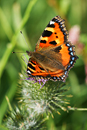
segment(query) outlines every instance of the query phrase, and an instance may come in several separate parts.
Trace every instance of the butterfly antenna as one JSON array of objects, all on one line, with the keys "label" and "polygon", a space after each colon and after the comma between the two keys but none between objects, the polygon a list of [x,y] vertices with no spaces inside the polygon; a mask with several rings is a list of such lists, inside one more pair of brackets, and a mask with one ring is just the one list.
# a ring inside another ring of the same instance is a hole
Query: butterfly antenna
[{"label": "butterfly antenna", "polygon": [[27,53],[25,52],[11,52],[14,53]]},{"label": "butterfly antenna", "polygon": [[23,34],[21,30],[20,33],[21,33],[23,38],[25,42],[28,47],[29,49],[29,47],[27,43]]}]

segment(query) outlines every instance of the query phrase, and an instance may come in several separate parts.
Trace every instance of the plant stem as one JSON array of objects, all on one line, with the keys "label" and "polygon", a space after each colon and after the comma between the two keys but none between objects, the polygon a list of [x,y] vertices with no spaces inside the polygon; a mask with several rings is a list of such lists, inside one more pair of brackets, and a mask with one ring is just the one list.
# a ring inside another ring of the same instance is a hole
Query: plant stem
[{"label": "plant stem", "polygon": [[[8,44],[5,52],[0,62],[0,78],[2,76],[3,71],[5,67],[11,53],[12,53],[13,48],[15,47],[17,38],[20,31],[26,23],[30,16],[30,13],[37,0],[33,0],[29,2],[27,9],[26,9],[25,13],[21,23],[19,27],[13,36],[11,42]],[[5,15],[4,15],[5,16]],[[5,18],[6,19],[6,18]],[[7,21],[7,20],[6,21]]]}]

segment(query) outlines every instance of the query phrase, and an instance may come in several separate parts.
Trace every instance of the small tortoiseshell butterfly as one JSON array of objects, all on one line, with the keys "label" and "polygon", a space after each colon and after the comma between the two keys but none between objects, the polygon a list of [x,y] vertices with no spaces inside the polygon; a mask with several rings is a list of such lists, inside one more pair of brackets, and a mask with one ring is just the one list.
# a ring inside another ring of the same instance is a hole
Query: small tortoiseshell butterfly
[{"label": "small tortoiseshell butterfly", "polygon": [[68,33],[66,29],[64,20],[59,16],[56,16],[51,20],[43,32],[42,35],[36,45],[35,51],[34,52],[26,51],[27,53],[31,58],[29,60],[27,67],[27,73],[29,77],[30,78],[34,78],[37,82],[40,79],[44,79],[58,81],[56,80],[60,81],[65,82],[66,77],[67,78],[69,70],[73,67],[78,57],[75,54],[74,47],[75,46],[71,44],[69,40],[68,42]]}]

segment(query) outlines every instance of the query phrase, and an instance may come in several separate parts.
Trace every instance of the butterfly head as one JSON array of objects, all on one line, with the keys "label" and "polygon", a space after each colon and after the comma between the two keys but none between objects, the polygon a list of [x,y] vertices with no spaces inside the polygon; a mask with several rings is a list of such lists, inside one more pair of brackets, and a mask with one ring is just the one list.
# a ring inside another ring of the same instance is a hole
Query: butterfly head
[{"label": "butterfly head", "polygon": [[26,53],[30,56],[32,56],[32,52],[30,51],[26,51]]}]

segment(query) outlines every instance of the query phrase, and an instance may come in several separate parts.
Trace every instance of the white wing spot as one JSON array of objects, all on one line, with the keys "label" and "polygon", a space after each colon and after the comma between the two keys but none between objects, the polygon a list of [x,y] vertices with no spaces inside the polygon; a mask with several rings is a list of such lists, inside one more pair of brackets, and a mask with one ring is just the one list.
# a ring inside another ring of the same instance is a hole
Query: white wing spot
[{"label": "white wing spot", "polygon": [[54,21],[50,21],[50,25],[56,23]]},{"label": "white wing spot", "polygon": [[27,73],[30,74],[32,73],[28,70]]}]

